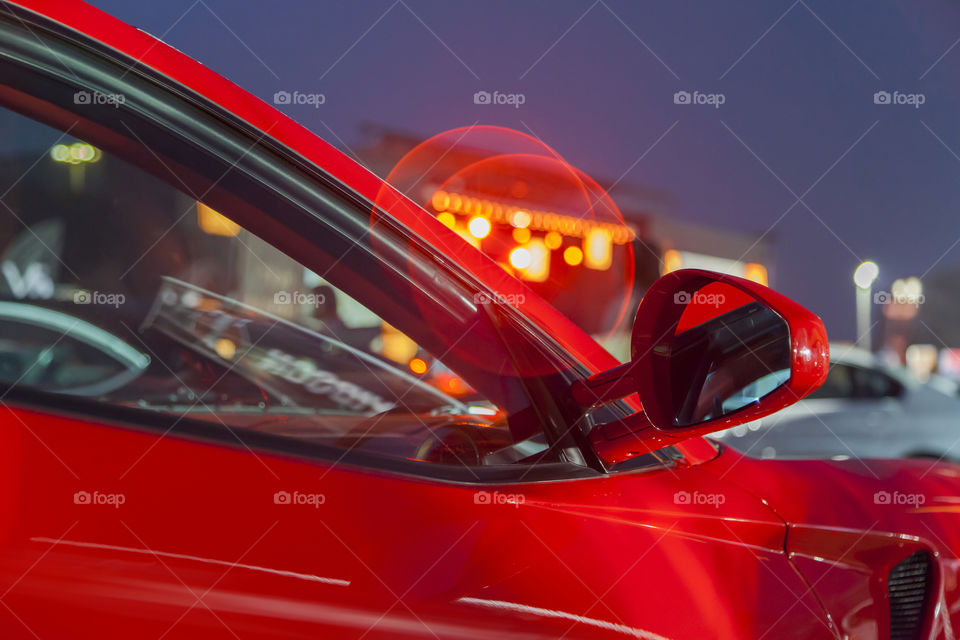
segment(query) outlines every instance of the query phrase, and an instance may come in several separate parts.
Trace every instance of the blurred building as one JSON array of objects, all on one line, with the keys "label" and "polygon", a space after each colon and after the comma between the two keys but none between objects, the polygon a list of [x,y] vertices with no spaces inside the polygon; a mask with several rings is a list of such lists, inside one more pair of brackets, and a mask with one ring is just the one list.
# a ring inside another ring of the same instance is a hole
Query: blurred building
[{"label": "blurred building", "polygon": [[880,341],[879,349],[890,364],[906,366],[919,378],[925,379],[931,374],[938,373],[960,380],[960,328],[955,320],[960,316],[960,298],[955,294],[960,288],[960,268],[943,266],[924,276],[922,284],[918,278],[907,278],[894,281],[889,291],[875,292],[873,302],[882,309],[878,320]]},{"label": "blurred building", "polygon": [[[732,274],[770,285],[774,269],[769,237],[711,226],[681,222],[670,217],[668,199],[653,190],[593,176],[583,180],[611,198],[623,219],[599,206],[592,219],[584,219],[582,210],[563,202],[568,195],[571,202],[582,197],[560,179],[552,194],[531,200],[532,185],[543,182],[542,170],[529,164],[512,176],[500,166],[495,175],[483,176],[483,193],[478,193],[478,179],[453,188],[446,181],[426,180],[407,194],[532,287],[591,334],[607,338],[617,355],[623,356],[623,333],[630,328],[633,310],[650,284],[663,274],[681,268],[701,268]],[[361,130],[367,142],[354,150],[369,170],[386,178],[401,159],[424,140],[413,134],[368,124]],[[441,155],[434,166],[423,168],[433,176],[459,175],[463,167],[483,163],[484,152],[459,147]],[[529,255],[540,261],[535,268],[528,265]],[[516,249],[531,251],[518,253],[524,262],[513,260]]]}]

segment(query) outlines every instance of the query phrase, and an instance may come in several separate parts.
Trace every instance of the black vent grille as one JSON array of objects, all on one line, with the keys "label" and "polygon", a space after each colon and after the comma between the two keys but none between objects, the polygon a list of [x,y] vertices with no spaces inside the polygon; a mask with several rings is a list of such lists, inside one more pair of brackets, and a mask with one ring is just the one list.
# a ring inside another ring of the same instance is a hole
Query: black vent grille
[{"label": "black vent grille", "polygon": [[931,584],[932,559],[927,551],[918,551],[902,561],[891,570],[888,580],[888,593],[890,609],[890,640],[920,640],[926,622],[925,615],[928,607]]}]

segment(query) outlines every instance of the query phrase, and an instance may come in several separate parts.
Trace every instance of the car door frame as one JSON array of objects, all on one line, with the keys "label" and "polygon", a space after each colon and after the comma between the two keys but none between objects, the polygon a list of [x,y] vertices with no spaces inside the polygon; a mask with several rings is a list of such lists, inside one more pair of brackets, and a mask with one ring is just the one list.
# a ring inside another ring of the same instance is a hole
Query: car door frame
[{"label": "car door frame", "polygon": [[[247,218],[236,219],[309,268],[307,242],[290,242],[333,229],[343,235],[346,243],[354,242],[369,231],[368,222],[357,219],[357,210],[372,210],[373,203],[337,179],[223,109],[189,92],[185,87],[173,87],[170,80],[152,71],[138,67],[126,75],[109,68],[117,54],[96,43],[83,42],[86,52],[77,53],[76,35],[60,29],[62,41],[38,34],[39,24],[30,29],[22,21],[38,17],[29,13],[15,22],[6,15],[0,16],[0,29],[5,30],[2,55],[33,73],[48,76],[73,89],[127,96],[125,107],[178,139],[219,158],[223,165],[237,170],[254,168],[260,172],[256,178],[273,186],[284,184],[289,192],[274,196],[294,201],[312,196],[326,198],[327,212],[341,212],[335,221],[305,211],[299,217],[277,220],[283,212],[256,210]],[[540,407],[545,431],[554,434],[567,434],[579,457],[575,464],[540,465],[536,473],[526,470],[521,474],[527,479],[569,477],[604,471],[585,435],[590,421],[583,421],[584,428],[572,429],[561,421],[579,419],[571,415],[572,408],[556,402],[557,390],[523,381],[532,402]],[[438,253],[435,246],[419,238],[387,215],[378,222],[399,240],[399,247],[416,250],[443,277],[471,291],[487,291],[473,276]],[[580,363],[560,362],[555,355],[562,350],[519,314],[508,312],[498,320],[518,329],[515,333],[529,343],[524,347],[544,352],[558,365],[570,368],[562,374],[570,380],[587,372]],[[108,422],[140,424],[148,429],[153,421],[149,416],[132,415],[124,409],[91,405],[82,399],[56,400],[57,405],[79,415],[99,415]],[[9,397],[35,409],[43,405],[42,393],[13,389]],[[392,262],[385,254],[374,258],[398,272],[410,266],[394,250]],[[501,469],[489,473],[482,471],[479,477],[494,481],[508,479],[512,471]],[[375,465],[421,476],[415,468],[401,462]],[[258,444],[290,452],[289,443],[271,442],[257,434]],[[169,183],[169,164],[157,159],[161,165],[150,168]],[[209,425],[193,424],[189,429],[210,438]],[[439,476],[467,480],[454,474],[441,472]],[[211,122],[224,128],[219,132],[212,133]],[[178,99],[182,104],[182,110],[172,107]],[[370,464],[359,456],[358,464]]]}]

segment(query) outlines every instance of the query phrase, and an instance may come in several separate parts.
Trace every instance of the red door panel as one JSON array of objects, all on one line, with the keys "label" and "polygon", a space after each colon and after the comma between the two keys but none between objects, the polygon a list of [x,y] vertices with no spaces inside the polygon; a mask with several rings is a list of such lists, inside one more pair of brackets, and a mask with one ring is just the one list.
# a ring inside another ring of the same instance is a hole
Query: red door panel
[{"label": "red door panel", "polygon": [[434,482],[249,451],[239,445],[225,446],[17,410],[0,412],[0,454],[5,480],[0,496],[4,524],[0,562],[0,588],[5,592],[0,627],[12,635],[106,635],[122,629],[130,636],[203,637],[324,633],[349,637],[478,637],[482,636],[700,638],[781,637],[802,628],[802,637],[833,637],[816,602],[783,554],[784,524],[756,499],[698,468],[638,472],[602,478],[489,487]]}]

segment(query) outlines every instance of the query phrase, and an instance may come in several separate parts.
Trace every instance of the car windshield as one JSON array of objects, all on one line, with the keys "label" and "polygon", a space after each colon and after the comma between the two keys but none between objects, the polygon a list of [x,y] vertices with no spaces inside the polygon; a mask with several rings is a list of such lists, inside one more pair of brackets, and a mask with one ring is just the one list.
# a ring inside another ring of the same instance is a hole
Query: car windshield
[{"label": "car windshield", "polygon": [[[302,233],[318,240],[299,247],[298,260],[235,220],[266,220],[263,210],[290,215],[298,206],[253,182],[238,167],[255,152],[249,146],[226,168],[210,158],[181,157],[167,136],[118,108],[104,111],[94,102],[63,103],[82,123],[71,131],[42,110],[38,121],[9,108],[0,108],[0,179],[8,186],[0,219],[0,376],[11,400],[24,388],[88,401],[95,411],[104,406],[171,415],[175,425],[186,418],[352,451],[461,467],[561,461],[570,447],[547,434],[511,352],[504,345],[502,317],[491,309],[497,297],[469,286],[441,270],[386,223],[370,227],[370,208],[326,194],[308,211],[313,230],[279,235],[294,246]],[[11,82],[31,83],[11,69]],[[171,155],[159,156],[171,144]]]},{"label": "car windshield", "polygon": [[[380,327],[340,327],[336,332],[320,320],[309,328],[239,301],[169,277],[165,277],[150,311],[140,327],[143,332],[154,331],[172,340],[172,344],[185,347],[208,358],[233,360],[238,353],[246,355],[236,361],[232,371],[261,388],[265,394],[235,398],[239,408],[282,408],[286,412],[337,414],[345,412],[370,415],[392,410],[403,404],[407,409],[436,414],[468,414],[469,406],[408,369],[377,355],[371,345],[380,335]],[[479,398],[476,393],[463,386],[458,390],[466,401]],[[328,286],[326,295],[335,295]]]}]

